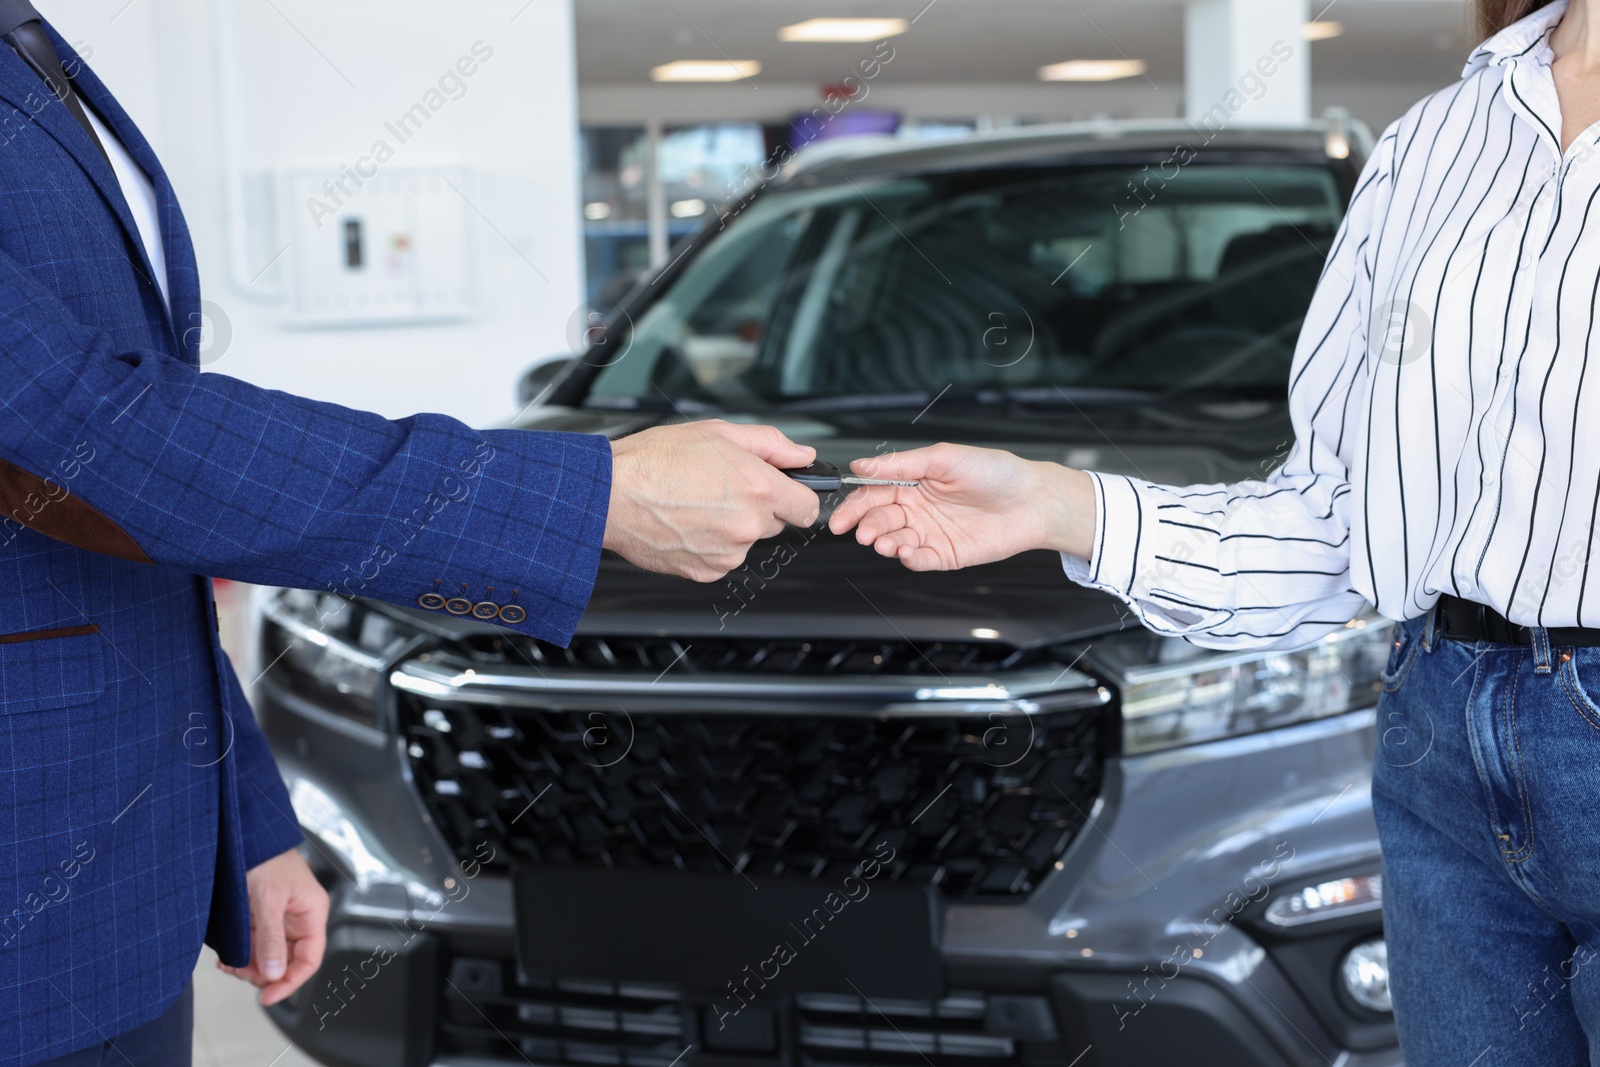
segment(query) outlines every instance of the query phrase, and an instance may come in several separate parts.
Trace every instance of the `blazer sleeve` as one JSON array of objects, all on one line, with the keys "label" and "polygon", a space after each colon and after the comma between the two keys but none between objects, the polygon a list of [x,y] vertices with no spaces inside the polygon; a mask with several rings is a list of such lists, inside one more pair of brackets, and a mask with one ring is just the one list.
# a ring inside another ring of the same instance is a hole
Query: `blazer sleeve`
[{"label": "blazer sleeve", "polygon": [[1366,600],[1352,585],[1350,562],[1351,472],[1355,463],[1355,404],[1366,394],[1371,280],[1369,238],[1386,209],[1391,192],[1396,124],[1384,132],[1362,172],[1304,320],[1292,364],[1288,401],[1296,439],[1283,464],[1264,480],[1182,487],[1162,486],[1137,478],[1091,471],[1099,514],[1092,558],[1062,557],[1069,578],[1116,595],[1151,629],[1215,648],[1288,648],[1304,646],[1341,627],[1368,607]]},{"label": "blazer sleeve", "polygon": [[600,554],[610,495],[611,453],[607,439],[590,435],[512,430],[480,431],[438,414],[396,420],[257,387],[150,350],[121,351],[105,332],[86,326],[13,258],[0,256],[0,526],[20,525],[86,550],[252,583],[326,589],[415,606],[440,607],[447,599],[511,607],[497,615],[497,624],[565,645],[587,605]]},{"label": "blazer sleeve", "polygon": [[237,776],[237,797],[240,813],[241,843],[246,871],[299,845],[305,840],[283,778],[262,731],[240,693],[233,703],[233,755]]}]

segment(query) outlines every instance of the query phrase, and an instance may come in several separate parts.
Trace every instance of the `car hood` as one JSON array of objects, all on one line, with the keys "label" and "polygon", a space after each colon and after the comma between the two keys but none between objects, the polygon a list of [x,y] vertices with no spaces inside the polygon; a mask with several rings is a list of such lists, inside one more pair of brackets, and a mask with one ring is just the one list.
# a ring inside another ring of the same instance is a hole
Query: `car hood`
[{"label": "car hood", "polygon": [[[1031,552],[994,564],[945,573],[914,573],[856,543],[852,534],[837,538],[825,528],[826,508],[820,525],[756,544],[744,567],[721,582],[705,584],[650,574],[607,552],[580,632],[632,636],[905,639],[915,642],[996,639],[1023,646],[1075,639],[1125,626],[1126,611],[1113,597],[1069,582],[1055,553]],[[816,447],[821,458],[845,468],[852,459],[946,440],[1011,450],[1021,455],[1168,484],[1227,482],[1265,475],[1292,432],[1281,403],[1253,402],[1174,409],[1114,408],[1018,415],[990,410],[855,412],[833,415],[727,416],[731,421],[772,422],[794,439]],[[548,407],[537,410],[519,426],[621,436],[668,418]]]}]

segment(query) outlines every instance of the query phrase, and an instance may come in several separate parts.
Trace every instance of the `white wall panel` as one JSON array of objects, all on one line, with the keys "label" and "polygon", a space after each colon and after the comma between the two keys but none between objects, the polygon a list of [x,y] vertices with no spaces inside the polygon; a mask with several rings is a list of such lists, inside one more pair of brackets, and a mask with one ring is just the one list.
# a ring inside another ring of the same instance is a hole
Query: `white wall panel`
[{"label": "white wall panel", "polygon": [[[206,297],[227,320],[231,341],[225,352],[212,351],[210,369],[269,386],[395,415],[437,409],[482,425],[512,413],[514,379],[529,363],[565,350],[566,323],[581,301],[575,89],[571,0],[483,0],[449,4],[420,0],[41,0],[39,7],[68,38],[91,50],[90,61],[152,140],[174,180],[196,241]],[[467,173],[468,242],[477,289],[475,318],[455,323],[311,329],[294,327],[280,293],[296,260],[290,212],[312,210],[275,187],[272,176],[321,171],[335,184],[357,165],[379,178],[411,168],[459,168]]]}]

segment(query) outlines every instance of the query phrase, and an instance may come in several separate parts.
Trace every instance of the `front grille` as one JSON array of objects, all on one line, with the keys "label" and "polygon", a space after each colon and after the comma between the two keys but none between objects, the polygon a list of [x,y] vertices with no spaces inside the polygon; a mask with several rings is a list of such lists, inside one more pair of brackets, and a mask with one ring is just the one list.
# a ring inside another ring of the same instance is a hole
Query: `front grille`
[{"label": "front grille", "polygon": [[877,1064],[887,1067],[1004,1067],[1017,1061],[1018,1038],[991,1025],[990,997],[980,992],[953,992],[936,1001],[805,993],[754,1003],[740,1013],[738,1030],[720,1028],[714,1008],[696,1003],[670,987],[636,983],[518,975],[508,961],[460,957],[451,964],[450,980],[442,986],[440,1052],[491,1057],[521,1057],[538,1064],[662,1067],[718,1062],[733,1056],[741,1062],[808,1063],[824,1067]]},{"label": "front grille", "polygon": [[988,673],[1046,666],[1055,661],[1049,648],[1022,649],[1000,642],[939,642],[919,645],[905,640],[778,640],[698,637],[682,642],[670,638],[577,635],[567,649],[538,639],[510,634],[483,634],[463,638],[457,646],[479,663],[530,666],[542,670],[595,670],[654,675],[670,668],[675,674],[714,674],[883,677]]},{"label": "front grille", "polygon": [[915,1060],[925,1057],[965,1063],[1005,1063],[1016,1055],[1015,1040],[1009,1035],[986,1032],[988,1000],[982,993],[953,993],[935,1002],[828,994],[801,994],[795,997],[798,1046],[808,1050],[813,1061],[841,1059],[846,1062]]},{"label": "front grille", "polygon": [[534,1063],[605,1064],[620,1067],[669,1067],[683,1051],[690,1024],[678,993],[668,988],[624,983],[530,976],[517,983],[511,967],[498,960],[456,960],[442,992],[440,1033],[441,1051],[483,1055],[502,1055],[513,1050]]},{"label": "front grille", "polygon": [[402,691],[399,710],[416,786],[441,831],[463,862],[493,855],[489,866],[504,869],[516,864],[689,871],[811,878],[841,878],[884,843],[895,851],[886,876],[960,897],[1011,897],[1030,892],[1083,826],[1102,784],[1104,720],[1100,706],[1004,716],[983,712],[902,717],[775,713],[592,710],[444,700]]}]

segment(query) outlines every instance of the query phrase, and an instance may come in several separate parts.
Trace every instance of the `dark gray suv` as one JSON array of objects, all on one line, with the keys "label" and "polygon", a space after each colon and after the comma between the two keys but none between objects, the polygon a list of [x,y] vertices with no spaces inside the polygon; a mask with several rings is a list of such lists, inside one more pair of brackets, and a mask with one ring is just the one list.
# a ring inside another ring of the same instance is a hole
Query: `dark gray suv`
[{"label": "dark gray suv", "polygon": [[[1378,850],[1368,797],[1376,696],[1393,635],[1387,622],[1360,618],[1307,650],[1221,653],[1143,632],[1113,598],[1071,585],[1047,553],[950,574],[915,574],[817,526],[762,543],[725,583],[707,586],[651,575],[607,557],[578,637],[564,650],[484,622],[300,590],[262,596],[256,705],[333,901],[329,954],[320,974],[272,1016],[312,1056],[334,1065],[523,1063],[554,1067],[1000,1067],[1029,1064],[1397,1065],[1387,994]],[[1182,485],[1264,476],[1292,438],[1283,397],[1298,328],[1361,161],[1360,130],[1316,127],[1210,134],[1165,124],[1038,128],[939,144],[860,143],[800,157],[684,245],[599,325],[520,424],[614,435],[699,415],[774,423],[833,462],[949,439]]]}]

